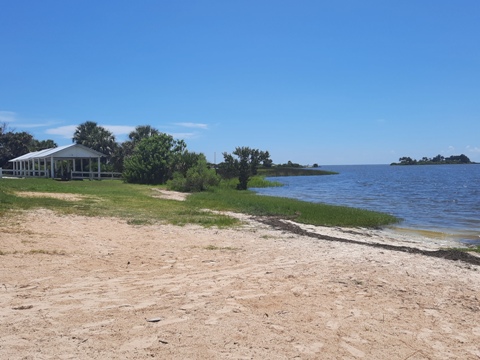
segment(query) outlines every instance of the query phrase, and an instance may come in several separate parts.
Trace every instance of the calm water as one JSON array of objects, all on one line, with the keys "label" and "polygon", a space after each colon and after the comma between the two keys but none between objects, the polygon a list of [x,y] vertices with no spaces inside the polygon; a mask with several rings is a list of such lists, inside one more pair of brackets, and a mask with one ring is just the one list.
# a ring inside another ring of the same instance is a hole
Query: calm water
[{"label": "calm water", "polygon": [[352,166],[325,166],[320,169],[338,171],[340,175],[324,176],[274,177],[268,179],[282,182],[286,186],[274,188],[255,189],[259,194],[294,198],[306,201],[350,206],[389,213],[402,219],[400,226],[404,228],[438,232],[466,243],[480,244],[480,165],[399,166],[379,165],[356,165]]}]

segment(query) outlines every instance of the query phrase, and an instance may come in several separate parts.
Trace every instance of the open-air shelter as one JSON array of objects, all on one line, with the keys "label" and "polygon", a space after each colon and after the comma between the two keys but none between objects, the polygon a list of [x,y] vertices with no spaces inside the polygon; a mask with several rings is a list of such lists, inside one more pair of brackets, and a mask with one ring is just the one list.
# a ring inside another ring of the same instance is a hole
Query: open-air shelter
[{"label": "open-air shelter", "polygon": [[[13,176],[30,177],[46,177],[55,178],[56,171],[61,170],[62,175],[66,170],[69,175],[75,172],[80,172],[80,178],[87,177],[92,178],[96,177],[101,178],[101,165],[100,158],[106,155],[80,144],[69,145],[46,149],[34,152],[28,153],[14,159],[9,160],[13,165]],[[97,169],[96,174],[92,170],[92,160],[97,160]],[[84,159],[89,161],[88,171],[84,172],[83,168],[84,164]]]}]

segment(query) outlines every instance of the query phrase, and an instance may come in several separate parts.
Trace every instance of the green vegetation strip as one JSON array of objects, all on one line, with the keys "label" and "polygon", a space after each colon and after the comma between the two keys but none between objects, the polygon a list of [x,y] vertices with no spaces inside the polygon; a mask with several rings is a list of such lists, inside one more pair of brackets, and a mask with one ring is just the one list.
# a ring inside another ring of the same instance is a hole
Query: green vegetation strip
[{"label": "green vegetation strip", "polygon": [[260,216],[277,216],[294,220],[301,223],[316,225],[331,226],[360,227],[378,227],[398,222],[398,219],[393,216],[387,214],[365,210],[347,207],[305,202],[293,199],[257,195],[253,192],[249,191],[236,191],[228,189],[217,189],[213,191],[193,194],[186,201],[194,207],[212,209],[222,211],[232,211]]},{"label": "green vegetation strip", "polygon": [[[150,224],[155,222],[170,223],[179,225],[190,224],[198,224],[206,227],[211,226],[225,227],[237,225],[239,221],[227,216],[206,211],[204,209],[232,211],[253,215],[286,217],[299,222],[316,225],[358,227],[377,227],[396,222],[396,218],[386,214],[352,208],[309,203],[291,199],[261,196],[249,191],[236,191],[229,186],[219,187],[211,191],[192,194],[184,202],[153,197],[158,192],[152,191],[152,186],[131,184],[108,180],[96,181],[75,181],[63,182],[46,179],[0,179],[0,216],[8,216],[12,211],[44,208],[53,210],[61,214],[77,214],[87,216],[109,216],[122,218],[134,225]],[[66,200],[46,196],[40,197],[28,197],[20,196],[22,192],[59,193],[82,195],[82,200]]]},{"label": "green vegetation strip", "polygon": [[475,246],[466,248],[456,248],[453,250],[464,252],[471,252],[480,253],[480,244],[479,246]]}]

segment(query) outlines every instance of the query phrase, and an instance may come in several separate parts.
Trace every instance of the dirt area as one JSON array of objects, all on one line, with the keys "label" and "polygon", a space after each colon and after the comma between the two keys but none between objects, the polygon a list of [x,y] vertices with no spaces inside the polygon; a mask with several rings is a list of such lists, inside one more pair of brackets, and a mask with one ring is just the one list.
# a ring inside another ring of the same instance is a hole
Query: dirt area
[{"label": "dirt area", "polygon": [[154,191],[154,195],[153,196],[155,197],[172,200],[183,201],[186,199],[189,194],[189,193],[173,191],[171,190],[167,190],[155,188],[152,188],[152,191]]},{"label": "dirt area", "polygon": [[[383,231],[314,228],[291,223],[287,226],[242,216],[246,224],[236,229],[206,229],[195,226],[180,227],[168,225],[134,226],[117,219],[57,215],[44,209],[17,215],[0,226],[0,359],[400,359],[480,359],[480,267],[462,260],[453,261],[416,252],[400,251],[370,244],[396,245],[434,252],[445,244],[406,237],[400,238]],[[297,230],[287,229],[292,224]]]},{"label": "dirt area", "polygon": [[19,192],[16,192],[15,195],[23,197],[48,197],[57,199],[61,200],[72,201],[80,201],[86,197],[84,196],[75,194],[65,193],[58,193],[38,192],[34,192],[23,191]]}]

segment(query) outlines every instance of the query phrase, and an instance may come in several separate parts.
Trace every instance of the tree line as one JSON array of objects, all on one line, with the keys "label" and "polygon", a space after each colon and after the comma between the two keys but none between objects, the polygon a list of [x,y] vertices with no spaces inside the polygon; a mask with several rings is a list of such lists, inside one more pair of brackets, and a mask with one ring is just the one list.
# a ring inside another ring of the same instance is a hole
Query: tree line
[{"label": "tree line", "polygon": [[38,151],[50,148],[57,147],[57,144],[52,140],[37,140],[32,135],[27,132],[17,132],[9,127],[7,123],[0,123],[0,168],[6,168],[10,165],[8,161],[12,159],[30,152]]},{"label": "tree line", "polygon": [[399,158],[399,163],[393,163],[390,165],[418,165],[441,164],[473,164],[467,156],[463,154],[459,155],[454,155],[447,157],[440,155],[440,154],[432,158],[424,157],[420,160],[413,159],[410,157],[403,157]]},{"label": "tree line", "polygon": [[[202,191],[219,184],[221,179],[227,179],[238,178],[237,189],[243,190],[247,189],[249,179],[257,174],[258,167],[271,167],[272,163],[269,152],[247,147],[238,147],[231,153],[223,152],[224,161],[216,166],[208,163],[204,154],[187,151],[187,144],[182,140],[176,140],[171,135],[164,133],[149,125],[139,125],[128,136],[128,140],[120,143],[116,141],[114,134],[105,128],[92,121],[88,121],[79,125],[74,131],[72,142],[83,145],[104,154],[102,168],[106,171],[120,172],[125,182],[144,184],[164,184],[168,182],[171,188],[182,191]],[[10,167],[8,160],[30,152],[57,147],[56,143],[51,140],[38,141],[26,132],[18,132],[8,129],[7,123],[0,127],[0,167]]]}]

